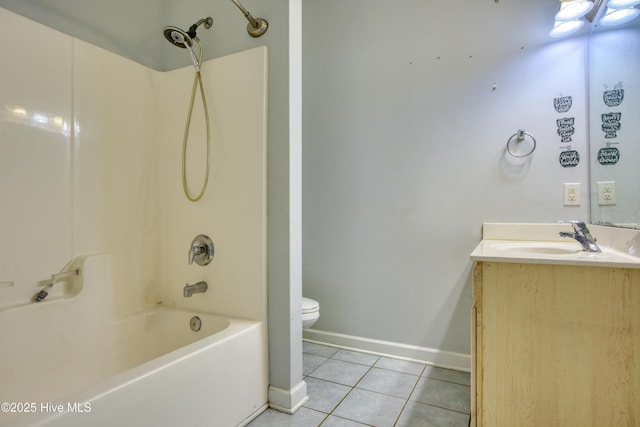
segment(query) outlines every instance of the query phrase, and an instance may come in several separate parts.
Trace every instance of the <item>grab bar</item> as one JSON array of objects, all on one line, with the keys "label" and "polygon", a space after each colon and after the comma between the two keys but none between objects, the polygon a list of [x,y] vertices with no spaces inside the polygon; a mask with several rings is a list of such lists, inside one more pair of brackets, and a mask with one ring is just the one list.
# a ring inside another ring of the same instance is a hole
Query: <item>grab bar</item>
[{"label": "grab bar", "polygon": [[63,267],[59,273],[51,274],[51,282],[38,292],[32,299],[36,302],[40,302],[48,296],[49,292],[55,283],[59,281],[63,280],[71,276],[78,276],[80,273],[80,269],[76,268],[72,270],[66,271],[73,261],[72,259]]},{"label": "grab bar", "polygon": [[80,274],[80,270],[81,269],[77,268],[75,269],[70,271],[62,272],[54,274],[51,275],[52,281],[54,283],[60,280],[62,280],[69,277],[73,275],[77,275],[76,276]]}]

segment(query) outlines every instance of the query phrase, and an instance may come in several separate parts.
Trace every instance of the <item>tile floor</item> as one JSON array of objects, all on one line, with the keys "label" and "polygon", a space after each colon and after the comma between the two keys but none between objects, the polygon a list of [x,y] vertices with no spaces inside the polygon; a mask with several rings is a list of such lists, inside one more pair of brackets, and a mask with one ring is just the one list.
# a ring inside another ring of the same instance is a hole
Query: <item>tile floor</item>
[{"label": "tile floor", "polygon": [[470,417],[470,373],[434,367],[427,365],[336,348],[309,342],[303,342],[303,371],[309,397],[307,403],[294,414],[289,415],[270,409],[264,412],[249,424],[250,427],[286,427],[359,427],[366,426],[389,427],[468,427]]}]

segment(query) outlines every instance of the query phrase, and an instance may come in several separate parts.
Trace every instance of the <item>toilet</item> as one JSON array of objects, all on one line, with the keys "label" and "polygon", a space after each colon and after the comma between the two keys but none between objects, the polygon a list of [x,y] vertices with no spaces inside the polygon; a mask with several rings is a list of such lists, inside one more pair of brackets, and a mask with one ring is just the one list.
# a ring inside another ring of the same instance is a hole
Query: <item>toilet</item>
[{"label": "toilet", "polygon": [[319,317],[319,303],[313,299],[302,297],[302,330],[307,329],[315,324]]}]

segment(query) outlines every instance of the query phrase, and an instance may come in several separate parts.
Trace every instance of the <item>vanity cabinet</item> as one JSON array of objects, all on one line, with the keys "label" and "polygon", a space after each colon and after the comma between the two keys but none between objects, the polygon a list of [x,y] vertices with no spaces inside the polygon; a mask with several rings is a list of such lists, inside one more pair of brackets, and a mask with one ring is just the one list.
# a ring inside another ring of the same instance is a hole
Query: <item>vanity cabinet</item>
[{"label": "vanity cabinet", "polygon": [[475,264],[473,274],[472,349],[472,426],[483,427],[530,427],[640,426],[640,269],[508,262],[479,261]]}]

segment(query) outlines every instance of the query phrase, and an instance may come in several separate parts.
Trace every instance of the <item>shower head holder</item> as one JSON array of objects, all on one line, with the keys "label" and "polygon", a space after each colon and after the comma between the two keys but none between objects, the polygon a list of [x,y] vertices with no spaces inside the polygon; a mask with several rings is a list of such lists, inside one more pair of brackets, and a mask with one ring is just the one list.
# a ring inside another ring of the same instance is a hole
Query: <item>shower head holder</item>
[{"label": "shower head holder", "polygon": [[192,25],[187,33],[191,36],[192,39],[196,38],[196,31],[199,25],[204,25],[205,29],[209,29],[212,27],[213,21],[211,17],[206,17],[208,18],[201,19]]}]

